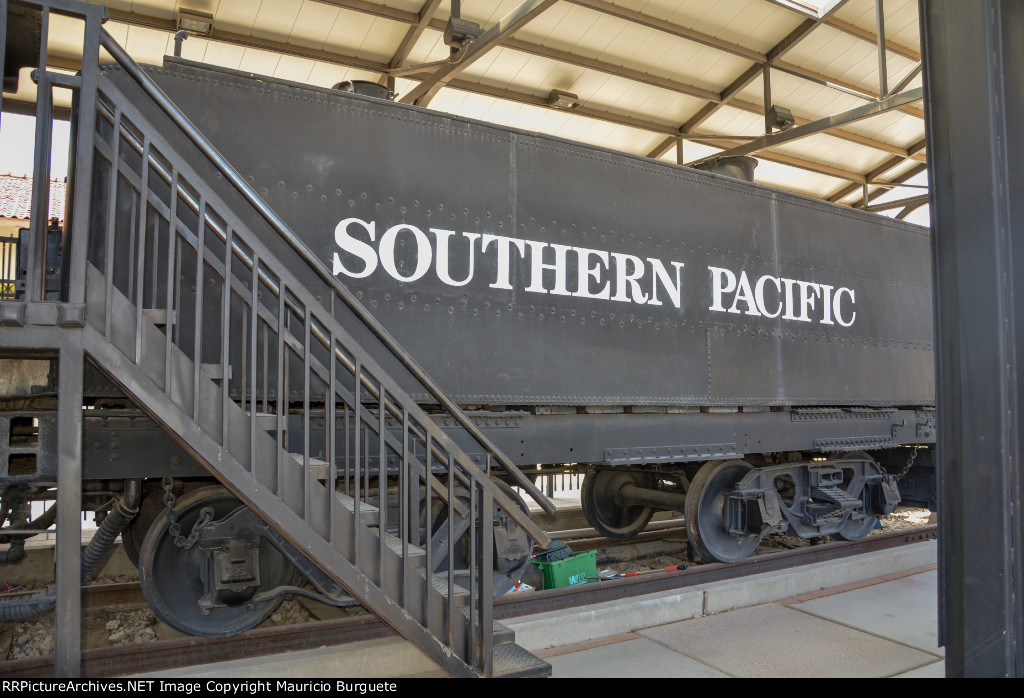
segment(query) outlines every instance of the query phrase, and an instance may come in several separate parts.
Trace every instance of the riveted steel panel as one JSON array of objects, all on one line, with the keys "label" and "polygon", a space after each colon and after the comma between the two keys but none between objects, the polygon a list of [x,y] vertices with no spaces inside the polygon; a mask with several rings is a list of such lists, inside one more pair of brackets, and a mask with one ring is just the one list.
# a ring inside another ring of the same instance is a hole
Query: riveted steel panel
[{"label": "riveted steel panel", "polygon": [[[923,228],[702,172],[363,97],[293,85],[171,60],[150,74],[276,211],[457,401],[467,404],[548,405],[676,405],[928,404],[934,392],[928,231]],[[116,71],[106,71],[111,80],[126,82]]]}]

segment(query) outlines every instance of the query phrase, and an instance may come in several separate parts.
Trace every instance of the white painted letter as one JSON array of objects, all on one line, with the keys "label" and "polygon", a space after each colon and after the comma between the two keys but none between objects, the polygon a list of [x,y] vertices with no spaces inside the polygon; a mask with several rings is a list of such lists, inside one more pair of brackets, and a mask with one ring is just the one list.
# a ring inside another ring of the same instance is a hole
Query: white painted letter
[{"label": "white painted letter", "polygon": [[783,315],[783,319],[792,320],[800,319],[793,314],[794,306],[793,287],[796,282],[795,280],[783,278],[781,280],[785,288],[785,314]]},{"label": "white painted letter", "polygon": [[[797,320],[810,322],[811,320],[808,314],[808,310],[813,310],[815,306],[815,296],[821,296],[821,289],[819,285],[812,282],[798,281],[800,289],[800,307],[801,313]],[[808,293],[809,289],[813,289],[813,293]]]},{"label": "white painted letter", "polygon": [[477,233],[462,232],[469,242],[468,249],[468,273],[465,279],[461,281],[456,281],[451,278],[449,271],[449,239],[454,235],[454,231],[444,230],[431,228],[430,230],[437,238],[436,261],[436,272],[440,280],[447,285],[456,287],[465,285],[471,281],[474,275],[475,261],[474,243],[481,235]]},{"label": "white painted letter", "polygon": [[[381,237],[379,248],[379,252],[381,266],[394,278],[400,281],[409,282],[415,281],[422,277],[430,269],[432,253],[429,240],[423,232],[414,226],[403,224],[399,224],[388,229]],[[417,259],[416,268],[410,276],[404,278],[400,273],[395,262],[395,245],[398,233],[404,230],[411,232],[416,240],[417,250]]]},{"label": "white painted letter", "polygon": [[841,325],[845,327],[852,326],[856,318],[856,313],[854,310],[849,322],[844,322],[841,315],[841,298],[844,293],[849,293],[851,304],[855,304],[855,298],[854,291],[845,287],[843,287],[837,290],[834,298],[833,309],[836,321]]},{"label": "white painted letter", "polygon": [[833,325],[832,316],[832,286],[822,284],[821,286],[823,293],[823,318],[821,321],[822,324]]},{"label": "white painted letter", "polygon": [[333,253],[333,274],[338,275],[340,271],[354,278],[363,278],[370,275],[377,267],[378,261],[376,253],[370,245],[353,237],[347,232],[347,228],[350,223],[356,223],[362,226],[368,233],[370,242],[375,240],[375,222],[368,223],[357,218],[349,218],[343,220],[336,226],[335,239],[338,246],[343,250],[348,252],[361,259],[364,263],[364,269],[359,273],[351,271],[344,266],[338,253]]},{"label": "white painted letter", "polygon": [[768,275],[761,276],[755,286],[754,294],[758,309],[763,316],[770,318],[777,318],[782,311],[783,307],[782,301],[780,298],[778,308],[774,314],[768,312],[765,306],[764,293],[764,285],[766,281],[772,282],[780,295],[782,289],[779,279]]},{"label": "white painted letter", "polygon": [[738,289],[733,303],[728,312],[733,313],[739,313],[737,306],[741,301],[747,304],[746,314],[757,316],[761,316],[756,306],[756,302],[745,271],[741,271],[738,284]]},{"label": "white painted letter", "polygon": [[670,262],[676,270],[674,285],[667,270],[659,259],[648,258],[653,273],[651,297],[647,304],[656,305],[662,305],[657,297],[658,281],[663,286],[674,306],[679,309],[681,303],[681,270],[685,264],[678,262]]},{"label": "white painted letter", "polygon": [[[601,262],[606,271],[609,265],[609,257],[608,252],[584,248],[573,248],[578,256],[578,269],[577,273],[578,289],[573,295],[586,298],[609,299],[610,295],[610,281],[606,280],[603,286],[597,293],[590,293],[591,278],[597,283],[601,282]],[[592,255],[597,257],[593,266],[590,266],[590,259]]]},{"label": "white painted letter", "polygon": [[[527,240],[526,244],[531,248],[531,283],[524,291],[539,293],[550,293],[556,295],[571,295],[566,286],[566,254],[571,246]],[[545,269],[553,270],[555,274],[555,280],[554,287],[549,291],[543,287],[543,273]],[[548,247],[554,249],[555,259],[553,264],[544,263],[543,258],[543,250]]]},{"label": "white painted letter", "polygon": [[511,270],[510,249],[514,244],[521,257],[525,256],[525,246],[524,241],[509,237],[484,234],[481,239],[481,252],[486,252],[488,246],[492,241],[496,243],[496,247],[498,254],[496,279],[494,283],[490,284],[490,288],[497,288],[511,290],[510,277]]},{"label": "white painted letter", "polygon": [[[614,301],[645,303],[647,299],[645,292],[641,288],[639,282],[644,273],[643,261],[638,257],[629,254],[612,252],[610,256],[614,259],[616,268],[616,288],[615,293],[610,299]],[[628,268],[631,263],[634,268],[631,274]]]},{"label": "white painted letter", "polygon": [[733,291],[736,287],[736,277],[730,270],[722,268],[707,267],[712,274],[713,290],[713,302],[709,310],[722,312],[726,310],[722,304],[722,295]]}]

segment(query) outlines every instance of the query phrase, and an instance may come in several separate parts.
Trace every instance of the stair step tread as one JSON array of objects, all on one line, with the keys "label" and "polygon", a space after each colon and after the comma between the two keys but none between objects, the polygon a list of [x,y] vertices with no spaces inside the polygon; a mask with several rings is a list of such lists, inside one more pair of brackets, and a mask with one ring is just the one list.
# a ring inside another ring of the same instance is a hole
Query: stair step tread
[{"label": "stair step tread", "polygon": [[[176,321],[176,312],[168,313],[168,310],[164,308],[143,308],[143,315],[159,328],[164,328],[169,324],[173,325]],[[170,321],[167,320],[170,315]]]},{"label": "stair step tread", "polygon": [[[311,456],[310,455],[309,462],[310,467],[325,468],[329,466],[329,463],[321,459]],[[293,459],[300,464],[304,463],[304,456],[300,453],[290,453]]]},{"label": "stair step tread", "polygon": [[[201,363],[201,367],[212,380],[217,381],[223,381],[225,377],[225,366],[221,363]],[[233,367],[229,364],[226,371],[228,380],[231,380],[232,369]]]},{"label": "stair step tread", "polygon": [[513,642],[493,646],[493,677],[509,678],[548,677],[552,674],[551,664],[537,657],[521,646]]},{"label": "stair step tread", "polygon": [[[276,429],[277,425],[278,415],[274,413],[261,412],[257,411],[256,416],[256,420],[257,428],[266,431],[271,431]],[[246,410],[246,415],[251,416],[253,412]]]},{"label": "stair step tread", "polygon": [[[355,511],[355,501],[352,497],[337,491],[335,497],[336,501],[347,509],[348,511],[353,512]],[[361,500],[359,506],[360,514],[369,513],[379,513],[379,509],[373,505]]]},{"label": "stair step tread", "polygon": [[[446,572],[439,572],[431,575],[431,586],[443,596],[448,596],[448,576]],[[467,589],[455,583],[453,586],[454,599],[459,600],[468,601],[470,593]],[[425,572],[424,568],[419,568],[417,571],[422,577]]]},{"label": "stair step tread", "polygon": [[[379,509],[371,504],[361,501],[359,507],[361,520],[367,525],[379,525]],[[384,536],[384,546],[397,555],[402,556],[403,552],[401,538],[385,531]],[[410,543],[406,547],[406,554],[409,559],[420,559],[425,558],[425,549]],[[350,512],[354,512],[354,499],[342,493],[335,493],[335,500]]]}]

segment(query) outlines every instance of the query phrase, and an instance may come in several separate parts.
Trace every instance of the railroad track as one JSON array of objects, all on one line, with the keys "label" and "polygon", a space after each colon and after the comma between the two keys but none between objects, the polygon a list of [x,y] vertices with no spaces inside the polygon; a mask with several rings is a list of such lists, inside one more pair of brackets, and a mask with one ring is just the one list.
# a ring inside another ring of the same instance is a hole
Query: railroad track
[{"label": "railroad track", "polygon": [[[677,572],[653,572],[586,585],[509,595],[496,600],[494,608],[495,619],[501,621],[542,612],[580,607],[626,597],[701,585],[889,549],[936,538],[936,525],[928,525],[873,535],[856,542],[835,542],[758,555],[733,564],[712,563],[695,565]],[[229,638],[186,637],[145,643],[84,650],[82,654],[82,676],[87,677],[106,677],[172,669],[239,658],[303,650],[392,636],[394,632],[374,616],[361,615],[316,621],[314,629],[309,623],[257,628]],[[137,584],[112,584],[85,588],[82,605],[86,613],[95,613],[102,609],[142,607],[145,603]],[[52,676],[53,657],[0,661],[0,678],[32,678]],[[576,541],[577,549],[585,549]]]}]

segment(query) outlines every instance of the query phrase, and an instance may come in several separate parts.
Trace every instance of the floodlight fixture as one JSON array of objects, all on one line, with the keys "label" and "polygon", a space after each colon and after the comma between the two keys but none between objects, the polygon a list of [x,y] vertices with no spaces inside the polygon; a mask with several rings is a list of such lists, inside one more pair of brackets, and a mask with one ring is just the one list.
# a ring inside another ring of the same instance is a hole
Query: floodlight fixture
[{"label": "floodlight fixture", "polygon": [[455,50],[461,49],[478,37],[483,33],[482,27],[478,23],[453,16],[448,21],[444,29],[443,38],[444,43]]},{"label": "floodlight fixture", "polygon": [[549,93],[548,100],[548,105],[563,110],[573,110],[581,104],[579,97],[575,94],[564,91],[554,89]]},{"label": "floodlight fixture", "polygon": [[785,131],[795,125],[795,118],[790,110],[784,107],[777,105],[772,105],[766,115],[766,123],[773,128],[781,131]]},{"label": "floodlight fixture", "polygon": [[212,32],[214,17],[212,14],[192,9],[180,8],[178,11],[177,26],[179,30],[185,30],[195,35],[202,36],[209,36]]}]

